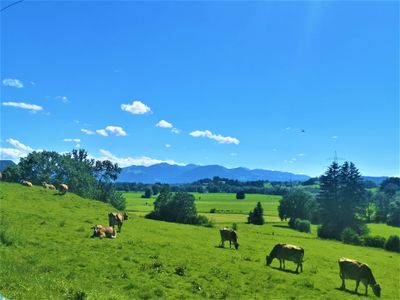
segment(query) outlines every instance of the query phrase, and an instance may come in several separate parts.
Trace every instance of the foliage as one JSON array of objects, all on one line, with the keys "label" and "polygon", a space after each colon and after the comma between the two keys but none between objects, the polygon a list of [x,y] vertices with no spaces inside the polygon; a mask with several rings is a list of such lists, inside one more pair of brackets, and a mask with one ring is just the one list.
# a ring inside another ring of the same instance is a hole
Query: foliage
[{"label": "foliage", "polygon": [[198,216],[197,213],[195,203],[194,204],[195,199],[193,195],[187,193],[181,192],[173,194],[167,189],[162,189],[159,195],[154,203],[154,210],[147,215],[146,216],[147,218],[166,221],[171,222],[188,224],[192,224],[212,226],[212,223],[204,216]]},{"label": "foliage", "polygon": [[250,212],[248,218],[248,223],[258,225],[262,225],[265,223],[263,214],[263,210],[262,206],[260,202],[259,201],[253,211]]},{"label": "foliage", "polygon": [[310,233],[311,231],[311,225],[310,221],[306,220],[296,219],[295,220],[293,228],[301,232]]},{"label": "foliage", "polygon": [[293,228],[295,219],[312,220],[312,215],[316,207],[316,203],[311,194],[300,190],[298,191],[291,192],[283,196],[281,200],[278,208],[279,216],[281,220],[285,220],[289,218],[289,226]]},{"label": "foliage", "polygon": [[341,240],[346,244],[358,245],[362,245],[363,244],[363,240],[361,236],[350,227],[346,227],[343,231],[341,235]]},{"label": "foliage", "polygon": [[395,195],[396,193],[400,191],[400,178],[396,177],[391,177],[386,179],[381,183],[380,187],[380,191],[381,191],[390,197]]},{"label": "foliage", "polygon": [[153,191],[151,186],[147,186],[149,187],[146,187],[144,191],[144,195],[141,197],[146,198],[151,198],[153,195]]},{"label": "foliage", "polygon": [[361,176],[358,170],[353,163],[345,162],[341,167],[337,162],[333,162],[329,167],[325,174],[321,178],[321,187],[317,199],[319,210],[318,212],[321,223],[321,227],[319,231],[323,236],[320,237],[339,239],[344,228],[349,227],[361,235],[364,227],[361,220],[357,216],[362,214],[362,212],[365,208],[367,194],[361,180]]},{"label": "foliage", "polygon": [[232,229],[236,231],[238,230],[238,226],[237,223],[232,223]]},{"label": "foliage", "polygon": [[368,236],[364,236],[364,245],[370,247],[380,248],[384,248],[384,245],[386,240],[384,237],[380,236],[374,236],[366,235]]},{"label": "foliage", "polygon": [[120,210],[125,209],[125,201],[122,195],[117,193],[113,184],[121,170],[118,165],[107,160],[103,161],[98,161],[89,158],[86,150],[82,149],[77,150],[75,148],[71,153],[62,154],[52,151],[32,152],[26,158],[22,158],[18,164],[6,169],[4,173],[5,180],[11,182],[18,182],[21,180],[26,180],[30,181],[35,185],[39,185],[44,181],[51,183],[57,186],[63,183],[68,185],[69,191],[77,194],[83,197],[90,198],[110,203]]},{"label": "foliage", "polygon": [[399,236],[395,235],[391,235],[386,241],[384,245],[384,248],[389,251],[398,252],[400,252],[400,240]]},{"label": "foliage", "polygon": [[388,225],[400,227],[400,194],[398,191],[393,201],[389,204],[389,211],[387,217],[387,223]]},{"label": "foliage", "polygon": [[245,199],[245,195],[244,191],[238,191],[236,194],[236,199],[240,200]]}]

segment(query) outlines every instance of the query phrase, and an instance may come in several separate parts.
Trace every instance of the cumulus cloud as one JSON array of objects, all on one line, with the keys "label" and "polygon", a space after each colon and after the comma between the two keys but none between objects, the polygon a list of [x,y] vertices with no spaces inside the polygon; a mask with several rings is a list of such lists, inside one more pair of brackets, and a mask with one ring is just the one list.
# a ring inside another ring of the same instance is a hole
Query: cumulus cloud
[{"label": "cumulus cloud", "polygon": [[66,138],[62,141],[67,142],[72,142],[79,143],[81,140],[78,138],[72,138],[74,139],[70,138]]},{"label": "cumulus cloud", "polygon": [[30,152],[34,151],[31,147],[26,145],[15,139],[11,138],[10,138],[6,140],[7,143],[14,147],[15,148],[5,148],[1,147],[0,150],[0,157],[3,159],[10,159],[16,161],[20,158],[23,157],[27,156]]},{"label": "cumulus cloud", "polygon": [[150,113],[151,111],[150,107],[149,107],[140,101],[133,101],[132,104],[122,104],[121,107],[122,110],[125,111],[129,112],[133,114],[143,114]]},{"label": "cumulus cloud", "polygon": [[167,148],[170,148],[172,146],[169,144],[165,144],[166,149]]},{"label": "cumulus cloud", "polygon": [[115,134],[117,136],[126,136],[127,134],[122,127],[118,126],[108,126],[104,129],[110,133]]},{"label": "cumulus cloud", "polygon": [[108,134],[105,129],[100,129],[95,131],[97,132],[97,133],[102,136],[108,136]]},{"label": "cumulus cloud", "polygon": [[197,130],[192,132],[189,134],[193,137],[203,137],[211,139],[216,141],[221,144],[235,144],[237,145],[241,142],[236,138],[228,136],[223,136],[219,134],[217,135],[212,133],[211,131],[207,130],[203,131]]},{"label": "cumulus cloud", "polygon": [[167,128],[172,128],[173,126],[172,124],[164,120],[160,120],[156,125],[156,127]]},{"label": "cumulus cloud", "polygon": [[9,78],[7,79],[3,79],[2,84],[3,82],[3,85],[11,87],[19,88],[23,88],[24,86],[22,82],[18,79],[13,79]]},{"label": "cumulus cloud", "polygon": [[132,166],[130,165],[145,166],[150,166],[156,164],[163,163],[167,163],[173,165],[180,165],[182,166],[186,164],[179,163],[172,160],[164,160],[154,159],[146,156],[134,157],[123,157],[125,158],[118,157],[110,152],[110,151],[102,149],[99,150],[102,156],[96,159],[103,160],[109,160],[113,162],[114,163],[118,163],[119,166],[123,167]]},{"label": "cumulus cloud", "polygon": [[95,135],[95,132],[87,129],[81,129],[81,133],[82,132],[88,135]]},{"label": "cumulus cloud", "polygon": [[172,133],[179,134],[181,131],[180,130],[176,128],[172,128],[171,131]]},{"label": "cumulus cloud", "polygon": [[23,103],[24,102],[3,102],[2,105],[4,106],[8,106],[25,109],[29,110],[33,112],[39,111],[43,110],[43,107],[39,106],[39,105]]}]

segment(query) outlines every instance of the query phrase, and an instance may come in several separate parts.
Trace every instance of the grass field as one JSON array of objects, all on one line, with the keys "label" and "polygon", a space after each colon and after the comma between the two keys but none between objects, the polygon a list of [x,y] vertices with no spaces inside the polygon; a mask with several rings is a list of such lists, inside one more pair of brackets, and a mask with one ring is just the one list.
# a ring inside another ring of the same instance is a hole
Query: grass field
[{"label": "grass field", "polygon": [[[200,209],[202,201],[218,205],[227,200],[225,208],[235,211],[229,214],[209,214],[220,218],[219,222],[229,224],[235,219],[239,224],[238,232],[240,247],[238,251],[227,248],[218,248],[219,238],[218,228],[209,228],[155,221],[138,217],[144,212],[133,213],[116,239],[92,239],[90,227],[95,224],[107,224],[107,213],[113,209],[104,203],[81,198],[70,193],[64,196],[55,195],[54,191],[46,190],[39,187],[28,188],[15,184],[0,183],[0,293],[10,299],[80,299],[83,295],[87,299],[193,299],[201,298],[227,299],[361,299],[356,294],[337,289],[341,284],[338,274],[337,259],[343,256],[358,259],[369,264],[382,288],[382,299],[400,299],[400,254],[378,249],[345,245],[337,241],[319,240],[313,235],[301,233],[285,227],[280,227],[283,223],[269,223],[263,226],[245,225],[239,211],[248,209],[228,204],[229,200],[202,199],[198,202],[199,210],[207,211],[211,204],[207,203]],[[277,269],[278,264],[275,260],[270,268],[265,266],[265,256],[275,244],[281,242],[297,244],[305,249],[304,273],[293,274],[294,263],[287,262],[287,272]],[[135,200],[129,199],[129,208],[135,210]],[[354,289],[356,283],[348,280],[347,285],[349,289]],[[390,231],[391,227],[381,229],[379,223],[374,230]],[[370,289],[368,299],[375,299]]]}]

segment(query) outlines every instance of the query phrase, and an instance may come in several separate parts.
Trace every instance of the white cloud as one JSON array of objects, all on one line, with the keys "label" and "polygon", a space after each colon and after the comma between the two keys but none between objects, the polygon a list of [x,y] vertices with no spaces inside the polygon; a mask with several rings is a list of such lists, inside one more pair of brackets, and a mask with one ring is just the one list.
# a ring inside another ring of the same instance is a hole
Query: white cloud
[{"label": "white cloud", "polygon": [[217,135],[208,130],[202,131],[197,130],[190,133],[190,135],[194,137],[205,137],[216,141],[221,144],[235,144],[237,145],[241,142],[236,138],[228,136],[223,136],[219,134]]},{"label": "white cloud", "polygon": [[4,106],[8,106],[25,109],[35,112],[38,111],[43,110],[43,107],[39,106],[39,105],[23,103],[24,102],[3,102],[2,105]]},{"label": "white cloud", "polygon": [[176,128],[172,128],[171,131],[172,133],[179,134],[181,131],[180,130]]},{"label": "white cloud", "polygon": [[23,88],[24,86],[22,82],[18,79],[12,79],[8,78],[10,79],[3,79],[2,84],[3,82],[3,85],[11,87],[19,88]]},{"label": "white cloud", "polygon": [[231,156],[237,156],[237,153],[230,153]]},{"label": "white cloud", "polygon": [[172,128],[173,126],[172,124],[164,120],[160,120],[156,125],[156,127],[167,128]]},{"label": "white cloud", "polygon": [[72,142],[79,143],[81,140],[78,138],[70,139],[72,138],[66,138],[62,141],[67,142]]},{"label": "white cloud", "polygon": [[0,157],[3,159],[10,159],[16,161],[23,157],[27,156],[30,152],[34,151],[31,147],[24,144],[15,139],[11,138],[10,138],[6,140],[6,142],[14,147],[15,148],[0,148]]},{"label": "white cloud", "polygon": [[116,135],[117,136],[126,136],[127,134],[122,127],[118,126],[108,126],[104,129],[110,133],[112,133]]},{"label": "white cloud", "polygon": [[166,149],[167,148],[171,148],[171,145],[169,144],[165,144]]},{"label": "white cloud", "polygon": [[334,135],[336,136],[332,136],[332,139],[338,139],[338,136]]},{"label": "white cloud", "polygon": [[298,156],[303,157],[306,155],[303,153],[299,153]]},{"label": "white cloud", "polygon": [[103,160],[109,160],[113,162],[114,163],[118,163],[119,166],[123,167],[132,166],[130,165],[144,166],[148,166],[161,163],[166,163],[174,165],[184,165],[186,164],[179,163],[172,160],[164,160],[154,159],[146,156],[136,157],[129,157],[121,158],[116,156],[109,151],[108,150],[100,149],[99,152],[103,155],[99,158],[96,159]]},{"label": "white cloud", "polygon": [[298,160],[296,158],[292,158],[289,160],[284,160],[284,163],[292,164]]},{"label": "white cloud", "polygon": [[87,129],[81,129],[81,133],[82,132],[88,135],[95,135],[95,132]]},{"label": "white cloud", "polygon": [[132,104],[122,104],[121,107],[122,110],[125,111],[129,112],[133,114],[143,114],[150,113],[151,111],[150,107],[149,107],[140,101],[133,101]]},{"label": "white cloud", "polygon": [[97,132],[97,133],[102,136],[108,136],[108,134],[105,129],[100,129],[95,131]]},{"label": "white cloud", "polygon": [[81,146],[79,143],[75,145],[76,148],[80,148]]},{"label": "white cloud", "polygon": [[30,147],[26,145],[25,145],[17,140],[12,138],[10,138],[5,141],[19,150],[30,152],[34,150]]}]

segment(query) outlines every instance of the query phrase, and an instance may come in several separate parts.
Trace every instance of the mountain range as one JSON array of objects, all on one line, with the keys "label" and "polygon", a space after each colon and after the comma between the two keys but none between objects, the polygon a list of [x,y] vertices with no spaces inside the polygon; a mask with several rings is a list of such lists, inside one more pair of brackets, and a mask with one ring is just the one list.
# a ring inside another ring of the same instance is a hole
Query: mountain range
[{"label": "mountain range", "polygon": [[210,165],[202,166],[191,164],[183,166],[173,165],[165,163],[158,164],[146,167],[142,166],[131,166],[122,168],[122,171],[117,180],[119,182],[131,182],[154,183],[158,182],[171,184],[176,183],[189,183],[206,178],[212,178],[215,176],[242,181],[254,181],[258,180],[279,181],[304,181],[310,178],[308,175],[295,174],[286,172],[258,169],[251,169],[240,167],[231,169],[218,165]]}]

